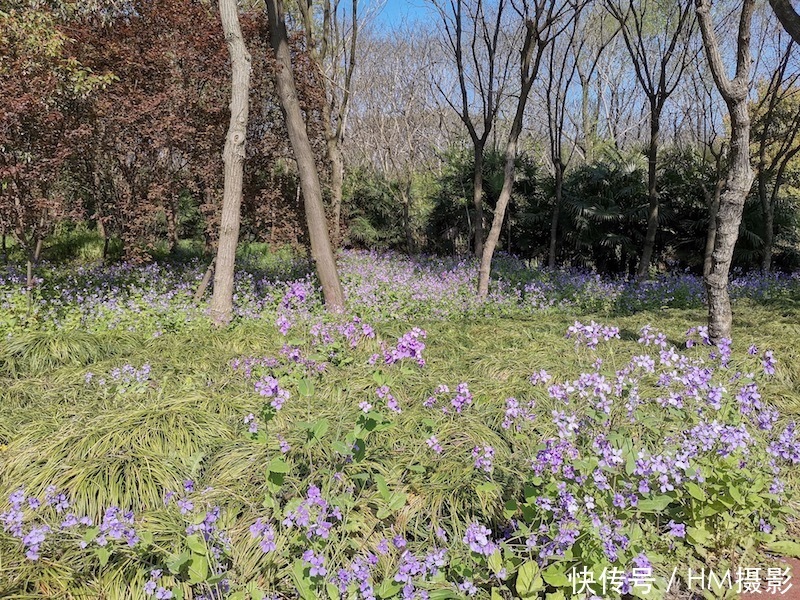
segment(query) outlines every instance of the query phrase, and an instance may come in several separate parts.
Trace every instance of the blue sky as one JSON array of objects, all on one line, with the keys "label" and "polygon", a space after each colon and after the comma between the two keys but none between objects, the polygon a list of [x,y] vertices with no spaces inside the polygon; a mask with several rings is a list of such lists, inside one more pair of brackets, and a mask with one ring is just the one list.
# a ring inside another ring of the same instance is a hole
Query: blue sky
[{"label": "blue sky", "polygon": [[378,5],[383,4],[376,21],[379,23],[389,27],[400,22],[404,19],[407,21],[414,21],[426,15],[428,8],[425,4],[424,0],[382,0],[370,0],[370,2]]}]

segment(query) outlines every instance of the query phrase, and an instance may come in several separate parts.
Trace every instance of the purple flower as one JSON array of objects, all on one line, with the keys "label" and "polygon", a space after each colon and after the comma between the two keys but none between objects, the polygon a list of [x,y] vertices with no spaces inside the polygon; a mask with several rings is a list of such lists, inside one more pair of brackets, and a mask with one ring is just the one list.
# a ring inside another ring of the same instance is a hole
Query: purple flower
[{"label": "purple flower", "polygon": [[327,574],[327,570],[324,565],[325,559],[324,555],[317,555],[311,550],[307,550],[302,554],[302,559],[306,564],[310,565],[310,573],[311,577],[323,577]]},{"label": "purple flower", "polygon": [[433,452],[437,454],[441,454],[443,450],[436,436],[432,436],[425,441],[427,445]]},{"label": "purple flower", "polygon": [[478,523],[473,523],[468,526],[463,539],[463,542],[468,545],[471,551],[485,556],[489,556],[495,552],[499,547],[491,540],[491,531],[484,526]]},{"label": "purple flower", "polygon": [[673,520],[671,520],[667,525],[669,529],[667,533],[674,537],[684,538],[686,534],[686,525],[681,523],[677,523]]},{"label": "purple flower", "polygon": [[773,356],[773,352],[771,350],[767,350],[764,354],[762,362],[763,367],[765,374],[771,376],[775,374],[776,361]]},{"label": "purple flower", "polygon": [[488,473],[491,473],[493,469],[493,463],[495,451],[492,446],[486,445],[482,447],[477,446],[472,449],[472,456],[475,460],[474,463],[474,467]]}]

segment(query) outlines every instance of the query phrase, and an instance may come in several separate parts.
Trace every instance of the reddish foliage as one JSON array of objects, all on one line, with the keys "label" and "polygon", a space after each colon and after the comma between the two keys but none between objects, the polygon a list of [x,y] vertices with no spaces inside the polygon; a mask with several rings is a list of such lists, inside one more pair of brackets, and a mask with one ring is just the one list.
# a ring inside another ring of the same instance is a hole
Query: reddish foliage
[{"label": "reddish foliage", "polygon": [[[42,223],[79,214],[82,207],[103,234],[121,236],[129,258],[144,258],[158,240],[167,238],[172,246],[179,236],[179,210],[188,200],[200,214],[207,245],[214,243],[222,188],[222,152],[229,115],[230,65],[218,14],[198,0],[137,0],[125,5],[125,13],[89,13],[69,23],[60,22],[57,27],[70,39],[63,50],[93,73],[113,73],[114,81],[84,98],[63,96],[58,83],[59,64],[30,54],[18,58],[5,46],[0,74],[4,94],[0,99],[0,178],[6,183],[0,193],[0,225],[20,231],[32,240],[43,233]],[[274,67],[264,15],[252,12],[241,19],[253,66],[247,151],[243,235],[252,239],[295,244],[303,243],[304,221],[296,194],[295,166],[272,81]],[[311,64],[295,43],[296,72],[303,74],[298,89],[322,167],[324,148],[320,119],[321,88]],[[21,68],[22,61],[35,64],[35,70]],[[13,40],[5,45],[22,46]]]}]

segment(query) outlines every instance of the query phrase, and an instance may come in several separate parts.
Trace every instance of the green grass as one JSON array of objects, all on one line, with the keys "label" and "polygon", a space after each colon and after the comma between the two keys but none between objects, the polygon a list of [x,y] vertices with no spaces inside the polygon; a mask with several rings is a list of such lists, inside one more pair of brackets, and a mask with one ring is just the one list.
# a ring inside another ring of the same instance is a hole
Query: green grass
[{"label": "green grass", "polygon": [[[262,571],[258,578],[269,579],[244,523],[253,521],[263,500],[266,482],[263,466],[277,453],[277,439],[257,445],[244,432],[242,416],[258,411],[262,399],[227,365],[231,359],[245,355],[277,356],[285,340],[271,327],[252,322],[213,332],[191,331],[147,339],[131,334],[33,333],[9,340],[0,354],[0,499],[24,483],[28,492],[41,494],[50,483],[69,491],[78,509],[98,519],[107,505],[118,504],[149,515],[149,525],[156,531],[166,516],[161,499],[166,490],[180,488],[183,479],[196,478],[198,487],[212,486],[207,501],[222,506],[232,523],[232,553],[241,570]],[[513,452],[498,433],[502,403],[509,397],[534,398],[543,416],[555,406],[542,390],[530,387],[529,374],[544,368],[560,380],[575,377],[592,362],[563,336],[574,316],[549,314],[523,320],[486,320],[420,323],[387,322],[379,327],[380,336],[391,342],[414,325],[427,329],[426,367],[392,371],[392,387],[404,408],[391,433],[370,443],[366,461],[357,468],[378,473],[409,494],[409,501],[395,522],[398,532],[420,537],[430,535],[430,524],[445,521],[456,535],[476,512],[499,517],[503,509],[500,491],[480,491],[481,478],[463,460],[447,459],[481,442],[497,448],[495,479],[506,491],[520,486],[527,461],[543,435],[552,434],[554,426],[545,418],[530,439]],[[319,381],[312,399],[292,398],[270,426],[271,433],[282,434],[303,457],[308,469],[288,482],[299,491],[322,474],[341,467],[324,445],[303,449],[305,433],[294,424],[324,417],[330,422],[329,439],[342,437],[359,415],[358,402],[374,396],[373,370],[363,360],[378,348],[376,344],[355,353],[356,361],[333,368]],[[750,344],[773,349],[779,362],[777,374],[760,392],[778,407],[786,421],[800,414],[800,319],[793,309],[739,303],[736,308],[736,356],[741,356]],[[453,387],[467,381],[476,399],[468,420],[440,418],[436,429],[449,451],[425,476],[408,467],[431,462],[425,447],[422,402],[441,382]],[[649,323],[666,332],[671,342],[681,346],[686,329],[703,322],[705,314],[698,310],[669,310],[602,321],[621,327],[623,339],[605,359],[621,366],[642,348],[636,342],[640,327]],[[114,584],[114,571],[105,572],[103,580],[79,582],[57,564],[38,573],[29,597],[82,597],[134,598],[144,581]],[[152,365],[154,383],[140,393],[108,394],[84,382],[87,371],[100,375],[124,363]],[[0,593],[18,586],[27,566],[0,562]],[[373,508],[382,500],[368,496],[362,509],[365,530],[374,525]],[[800,475],[794,474],[789,484],[800,491]],[[181,524],[170,523],[165,530],[178,531]]]}]

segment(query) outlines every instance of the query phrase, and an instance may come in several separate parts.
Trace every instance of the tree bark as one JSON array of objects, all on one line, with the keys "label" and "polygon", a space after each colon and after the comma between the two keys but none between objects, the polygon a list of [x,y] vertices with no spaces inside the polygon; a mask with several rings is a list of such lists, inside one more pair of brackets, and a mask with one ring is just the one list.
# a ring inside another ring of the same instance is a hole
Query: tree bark
[{"label": "tree bark", "polygon": [[755,0],[743,0],[737,38],[736,69],[734,80],[729,79],[723,63],[710,14],[709,0],[696,0],[697,14],[706,53],[715,83],[727,106],[731,125],[730,164],[717,215],[717,227],[710,269],[705,281],[708,298],[709,322],[709,337],[715,344],[732,335],[732,313],[728,289],[729,273],[746,197],[752,187],[753,173],[750,161],[750,122],[748,104],[751,59],[750,50],[750,33]]},{"label": "tree bark", "polygon": [[484,225],[483,196],[483,176],[484,154],[484,148],[483,144],[474,144],[474,151],[473,193],[473,203],[475,214],[473,237],[473,245],[474,255],[479,258],[483,255],[484,247]]},{"label": "tree bark", "polygon": [[709,211],[709,222],[707,230],[704,252],[703,273],[703,278],[707,277],[711,270],[713,250],[715,245],[717,221],[717,215],[720,201],[720,197],[725,181],[718,176],[718,180],[715,183],[714,190],[708,195]]},{"label": "tree bark", "polygon": [[295,86],[288,37],[285,24],[282,0],[266,0],[270,33],[270,42],[276,58],[276,88],[297,164],[313,257],[321,284],[326,304],[329,310],[340,311],[344,310],[345,301],[330,240],[323,202],[322,191],[312,149],[299,103]]},{"label": "tree bark", "polygon": [[[501,233],[506,210],[512,194],[515,177],[518,142],[521,133],[525,108],[532,85],[537,73],[540,60],[544,45],[541,41],[540,33],[532,21],[528,21],[524,44],[521,54],[521,86],[514,116],[507,140],[504,158],[504,174],[503,185],[497,201],[490,230],[486,238],[479,268],[478,298],[487,298],[493,255]],[[536,49],[536,59],[532,62],[533,50]]]},{"label": "tree bark", "polygon": [[650,137],[648,148],[648,195],[649,205],[646,236],[636,275],[637,280],[641,281],[646,278],[652,258],[658,226],[659,208],[659,196],[657,188],[657,159],[660,131],[660,111],[655,104],[656,100],[651,100]]},{"label": "tree bark", "polygon": [[332,217],[332,241],[335,247],[339,247],[341,243],[341,218],[344,178],[344,161],[338,140],[333,137],[327,137],[326,143],[328,156],[331,166],[331,178],[330,182]]},{"label": "tree bark", "polygon": [[554,269],[556,262],[557,240],[557,235],[563,191],[563,181],[564,169],[563,164],[560,159],[554,160],[554,206],[551,220],[549,249],[548,254],[548,269]]},{"label": "tree bark", "polygon": [[800,17],[791,4],[790,0],[768,0],[771,6],[781,24],[794,40],[796,42],[800,43]]},{"label": "tree bark", "polygon": [[251,58],[245,45],[238,17],[238,6],[236,0],[219,0],[219,7],[224,35],[230,52],[232,68],[232,79],[229,127],[223,152],[224,174],[224,187],[220,227],[215,264],[213,293],[210,308],[211,318],[218,325],[229,322],[232,316],[235,260],[239,234],[246,138],[247,132]]}]

